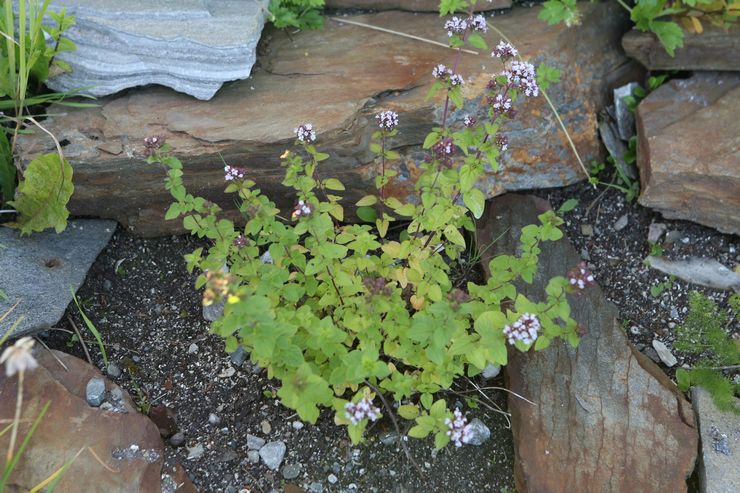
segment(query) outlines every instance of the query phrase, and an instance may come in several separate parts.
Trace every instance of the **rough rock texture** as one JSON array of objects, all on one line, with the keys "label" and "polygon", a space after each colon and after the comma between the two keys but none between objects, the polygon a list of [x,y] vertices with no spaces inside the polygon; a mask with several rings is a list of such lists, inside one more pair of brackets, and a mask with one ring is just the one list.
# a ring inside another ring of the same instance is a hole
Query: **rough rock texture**
[{"label": "rough rock texture", "polygon": [[[326,0],[325,5],[330,8],[352,8],[378,10],[388,10],[392,9],[419,12],[439,12],[439,0]],[[476,11],[481,11],[510,8],[512,4],[512,0],[483,0],[476,3]]]},{"label": "rough rock texture", "polygon": [[45,330],[57,323],[72,300],[71,288],[76,291],[85,279],[88,270],[100,252],[107,244],[116,227],[116,222],[104,220],[70,220],[67,229],[59,235],[52,230],[23,237],[15,230],[0,227],[0,288],[6,292],[7,300],[0,299],[0,315],[16,303],[20,302],[8,319],[0,324],[0,338],[20,316],[25,316],[13,333],[14,337]]},{"label": "rough rock texture", "polygon": [[740,50],[740,26],[736,25],[727,30],[712,26],[706,23],[704,32],[700,34],[693,34],[684,31],[684,47],[676,49],[674,58],[669,55],[655,36],[651,33],[641,32],[634,30],[626,33],[622,40],[622,44],[627,55],[636,59],[650,70],[707,70],[736,71],[740,70],[740,58],[737,54]]},{"label": "rough rock texture", "polygon": [[[162,466],[163,445],[156,426],[146,417],[137,413],[129,396],[123,392],[127,413],[118,413],[91,407],[85,402],[85,388],[91,377],[101,376],[99,372],[81,360],[57,351],[53,352],[69,370],[64,369],[48,351],[37,348],[36,355],[40,364],[38,368],[25,375],[22,419],[28,420],[19,427],[19,436],[24,437],[30,425],[46,403],[50,403],[47,413],[35,432],[11,477],[6,492],[17,493],[28,491],[77,454],[80,449],[84,449],[67,471],[54,491],[58,493],[103,492],[112,493],[160,493],[160,470]],[[0,420],[13,419],[18,377],[7,378],[4,371],[0,370]],[[7,451],[9,436],[8,432],[0,438],[0,450]],[[107,387],[117,387],[108,380]]]},{"label": "rough rock texture", "polygon": [[674,80],[660,87],[639,104],[636,114],[638,142],[637,161],[641,177],[641,194],[638,201],[644,206],[656,209],[669,218],[686,219],[713,227],[725,233],[740,234],[740,134],[737,130],[737,119],[740,112],[740,74],[720,73],[697,73],[690,78]]},{"label": "rough rock texture", "polygon": [[[443,94],[432,101],[426,101],[433,66],[440,62],[451,64],[454,54],[446,48],[329,20],[325,29],[291,35],[278,31],[266,45],[260,68],[249,80],[230,84],[209,102],[196,101],[163,88],[148,88],[101,100],[101,107],[89,109],[51,108],[48,113],[65,113],[46,120],[46,127],[61,140],[66,138],[65,154],[75,168],[75,192],[69,205],[73,214],[112,217],[141,234],[153,236],[182,230],[180,221],[164,222],[164,214],[171,200],[163,185],[164,169],[144,162],[142,138],[156,133],[165,136],[185,165],[185,184],[192,191],[233,210],[233,198],[224,196],[223,164],[219,152],[229,164],[246,167],[251,178],[283,208],[293,207],[294,199],[280,183],[285,172],[278,157],[293,144],[295,125],[308,121],[318,130],[318,147],[332,156],[322,165],[321,176],[341,178],[347,187],[348,202],[374,190],[373,179],[379,168],[368,148],[368,140],[375,127],[374,114],[388,108],[400,112],[400,133],[391,146],[402,152],[402,160],[394,164],[400,172],[391,191],[398,196],[411,194],[423,155],[419,147],[428,132],[442,116]],[[513,9],[510,14],[495,17],[496,26],[516,41],[522,54],[536,63],[544,61],[563,70],[563,82],[548,90],[586,163],[600,155],[596,116],[611,88],[623,84],[632,66],[620,52],[619,43],[625,19],[617,4],[584,4],[584,23],[579,27],[548,26],[537,18],[537,9]],[[508,190],[558,186],[573,183],[584,176],[543,97],[519,105],[520,115],[503,129],[511,141],[499,173],[490,172],[480,185],[490,197]],[[445,42],[447,38],[438,15],[388,11],[352,19]],[[501,64],[486,53],[463,56],[458,72],[473,75],[466,81],[465,92],[470,97],[480,96],[490,76],[500,72]],[[22,160],[48,150],[51,141],[39,134],[21,140]],[[451,119],[459,124],[466,114],[456,110]],[[486,36],[491,45],[499,38],[491,30]]]},{"label": "rough rock texture", "polygon": [[[588,330],[576,350],[563,341],[557,341],[544,351],[524,354],[515,350],[509,351],[509,363],[506,369],[509,389],[534,401],[535,406],[510,395],[509,401],[515,445],[515,478],[519,492],[677,492],[686,491],[686,479],[693,470],[697,448],[697,432],[691,407],[664,373],[654,364],[638,352],[631,349],[618,321],[616,308],[606,300],[598,287],[594,287],[578,299],[571,298],[572,316]],[[492,255],[515,252],[522,226],[538,222],[537,216],[549,207],[544,200],[532,197],[510,194],[492,200],[480,224],[479,237],[482,244],[488,244],[498,238],[494,249],[488,249],[483,259],[486,267]],[[581,259],[569,242],[563,239],[556,242],[543,242],[540,266],[533,284],[520,287],[522,293],[533,299],[543,299],[545,279],[564,274]]]},{"label": "rough rock texture", "polygon": [[75,25],[67,31],[66,36],[77,44],[77,51],[64,53],[58,57],[71,65],[72,71],[50,79],[46,84],[57,92],[84,88],[85,93],[101,97],[127,88],[149,84],[160,84],[201,99],[210,99],[224,82],[247,78],[256,59],[256,49],[266,17],[267,0],[125,0],[53,0],[50,8],[54,10],[67,9],[67,13],[75,16]]},{"label": "rough rock texture", "polygon": [[[717,409],[710,394],[702,388],[693,387],[691,394],[693,407],[697,417],[701,439],[701,455],[698,464],[698,472],[701,493],[736,493],[740,487],[740,416],[731,412],[722,412]],[[736,399],[736,406],[740,406],[740,399]]]}]

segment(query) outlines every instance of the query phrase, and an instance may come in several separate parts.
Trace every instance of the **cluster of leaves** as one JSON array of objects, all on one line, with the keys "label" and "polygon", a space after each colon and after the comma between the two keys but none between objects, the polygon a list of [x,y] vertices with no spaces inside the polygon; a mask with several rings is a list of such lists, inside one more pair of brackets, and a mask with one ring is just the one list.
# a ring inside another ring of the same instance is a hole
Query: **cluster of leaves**
[{"label": "cluster of leaves", "polygon": [[[630,6],[624,0],[617,0],[628,12],[637,30],[654,33],[670,56],[675,56],[675,50],[683,46],[684,34],[681,25],[690,32],[703,33],[702,19],[719,26],[727,26],[736,22],[740,13],[740,6],[736,1],[718,0],[635,0],[634,5]],[[577,0],[546,0],[538,18],[552,24],[564,23],[569,26],[580,24],[581,14],[577,6]]]},{"label": "cluster of leaves", "polygon": [[[311,126],[297,129],[299,151],[286,151],[281,158],[286,171],[282,184],[296,192],[297,205],[289,219],[237,168],[227,167],[227,193],[235,193],[245,225],[239,228],[231,221],[220,217],[220,206],[188,193],[183,184],[183,166],[166,145],[152,151],[148,162],[165,164],[167,171],[166,187],[175,199],[166,214],[167,219],[183,218],[183,226],[193,234],[211,240],[211,246],[186,255],[188,269],[201,271],[195,286],[205,287],[204,304],[225,301],[224,315],[212,325],[212,330],[225,338],[227,352],[243,346],[255,361],[283,384],[276,395],[304,420],[315,423],[321,406],[334,408],[336,423],[347,425],[352,441],[361,440],[368,419],[352,424],[346,414],[346,405],[384,393],[400,403],[399,416],[416,422],[408,434],[419,438],[434,434],[437,448],[450,442],[448,420],[453,416],[443,398],[434,399],[435,394],[450,388],[455,378],[478,375],[488,364],[507,364],[507,340],[503,329],[530,313],[538,318],[541,329],[535,342],[511,341],[519,351],[544,349],[558,336],[577,346],[579,339],[566,294],[571,289],[563,276],[548,280],[545,300],[532,300],[517,291],[516,281],[532,282],[537,269],[541,242],[561,239],[561,218],[551,211],[538,216],[540,223],[522,228],[518,255],[497,255],[489,264],[491,275],[485,284],[468,283],[464,291],[450,280],[450,266],[467,248],[465,231],[473,231],[484,210],[484,194],[474,186],[489,167],[497,169],[499,127],[507,116],[486,106],[479,123],[459,128],[448,127],[447,114],[465,103],[460,88],[448,79],[437,81],[431,92],[445,91],[446,98],[442,127],[434,128],[423,143],[429,154],[416,184],[417,200],[407,202],[384,193],[397,172],[387,164],[400,158],[390,145],[397,134],[395,123],[381,126],[372,136],[370,148],[377,156],[376,194],[366,195],[356,203],[360,224],[344,224],[343,185],[338,179],[320,176],[320,164],[331,157],[315,148]],[[516,101],[517,91],[500,76],[494,84]],[[451,44],[461,47],[468,34],[452,37]]]},{"label": "cluster of leaves", "polygon": [[321,12],[325,4],[325,0],[271,0],[269,5],[270,21],[278,28],[317,29],[323,27],[324,20]]},{"label": "cluster of leaves", "polygon": [[700,358],[695,367],[689,370],[677,369],[676,376],[678,386],[683,391],[687,391],[692,386],[701,386],[710,392],[717,407],[722,410],[733,411],[740,414],[740,408],[736,402],[736,396],[740,396],[740,384],[725,377],[724,372],[736,373],[740,362],[740,340],[729,336],[727,330],[740,312],[740,295],[736,294],[730,297],[730,315],[719,309],[714,301],[698,292],[691,292],[689,299],[690,310],[685,323],[678,328],[675,349],[682,351]]},{"label": "cluster of leaves", "polygon": [[[68,64],[56,58],[58,54],[76,49],[74,43],[63,37],[63,33],[74,24],[74,19],[62,10],[58,12],[48,10],[49,0],[39,5],[38,0],[23,0],[17,3],[17,16],[13,9],[13,2],[5,2],[0,19],[0,27],[3,37],[0,41],[0,109],[4,112],[0,118],[0,204],[6,203],[15,208],[18,214],[17,222],[5,225],[17,227],[25,234],[53,227],[59,232],[65,228],[68,215],[66,205],[72,193],[72,168],[65,160],[58,145],[59,151],[41,156],[31,161],[25,169],[16,168],[14,161],[15,140],[29,123],[39,126],[38,122],[28,112],[30,106],[61,102],[72,93],[49,93],[32,95],[48,77],[69,69]],[[74,103],[65,103],[71,105],[86,106]],[[17,177],[21,179],[16,188]],[[47,15],[51,22],[44,20]]]}]

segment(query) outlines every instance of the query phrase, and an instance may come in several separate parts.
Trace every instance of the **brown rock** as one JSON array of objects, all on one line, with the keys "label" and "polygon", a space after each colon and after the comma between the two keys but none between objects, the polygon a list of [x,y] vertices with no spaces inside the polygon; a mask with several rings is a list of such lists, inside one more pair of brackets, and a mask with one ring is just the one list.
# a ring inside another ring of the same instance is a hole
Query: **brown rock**
[{"label": "brown rock", "polygon": [[[325,0],[326,7],[331,8],[350,8],[374,10],[399,10],[421,12],[438,12],[440,3],[439,0]],[[475,9],[477,11],[484,11],[510,8],[512,4],[511,0],[485,0],[477,2]]]},{"label": "brown rock", "polygon": [[690,78],[674,80],[660,87],[639,104],[636,114],[638,143],[637,152],[637,163],[640,170],[642,191],[639,200],[642,205],[656,209],[669,218],[686,219],[713,227],[727,233],[740,234],[740,134],[737,121],[740,110],[740,74],[720,73],[697,73]]},{"label": "brown rock", "polygon": [[[128,395],[124,391],[124,400],[128,413],[119,413],[91,407],[85,402],[85,386],[92,376],[102,376],[98,371],[77,358],[54,351],[67,370],[46,350],[35,352],[40,366],[27,374],[24,381],[23,422],[18,431],[22,438],[45,404],[50,403],[48,410],[12,474],[7,493],[25,492],[46,478],[82,449],[81,453],[68,469],[55,489],[55,493],[72,493],[104,491],[108,493],[160,493],[160,473],[164,448],[156,426],[147,418],[137,413]],[[15,407],[18,377],[7,378],[4,371],[0,369],[0,420],[12,419]],[[0,437],[0,450],[7,451],[9,434]],[[107,390],[116,386],[106,379]],[[134,452],[132,445],[138,446],[138,450]]]},{"label": "brown rock", "polygon": [[[506,373],[510,390],[533,401],[534,406],[510,394],[508,401],[515,444],[515,478],[519,492],[686,492],[686,480],[693,470],[697,449],[697,432],[691,407],[663,372],[653,363],[631,348],[618,322],[616,308],[606,300],[598,286],[576,299],[571,298],[572,316],[588,330],[576,350],[563,341],[557,341],[543,351],[524,353],[514,350],[510,351]],[[538,222],[537,215],[550,208],[543,199],[510,194],[492,200],[482,221],[479,236],[482,244],[490,244],[496,237],[495,250],[488,249],[483,259],[485,267],[493,255],[515,252],[521,227]],[[563,275],[581,259],[567,240],[543,243],[538,272],[532,285],[520,286],[520,292],[533,299],[544,298],[544,281],[558,275]]]},{"label": "brown rock", "polygon": [[161,436],[166,438],[176,433],[178,429],[176,412],[165,405],[160,404],[151,407],[148,415],[158,428]]},{"label": "brown rock", "polygon": [[[182,230],[180,221],[164,222],[164,214],[172,199],[163,187],[164,169],[144,163],[142,139],[149,135],[164,135],[185,164],[185,183],[189,190],[234,211],[233,197],[224,197],[223,158],[230,164],[246,167],[261,189],[285,210],[293,206],[294,198],[280,183],[284,174],[278,157],[293,144],[293,129],[302,122],[312,122],[318,131],[318,147],[332,156],[320,168],[321,176],[339,178],[347,185],[346,204],[374,190],[373,179],[379,168],[368,148],[368,140],[375,127],[374,114],[390,108],[401,113],[400,133],[391,146],[403,152],[401,161],[394,164],[400,173],[390,191],[400,197],[414,194],[413,183],[424,155],[419,146],[430,129],[442,119],[443,95],[427,101],[433,65],[441,62],[450,65],[454,54],[446,48],[366,28],[330,21],[324,30],[298,33],[274,32],[252,78],[227,85],[212,100],[205,103],[160,87],[135,90],[100,100],[100,108],[51,108],[44,126],[66,143],[65,154],[75,168],[75,193],[69,205],[72,214],[114,218],[142,235],[158,235]],[[605,3],[584,5],[584,23],[579,27],[548,26],[537,18],[535,9],[518,9],[494,19],[497,27],[512,37],[525,58],[563,69],[563,81],[548,90],[585,162],[600,156],[596,112],[603,105],[610,81],[617,81],[629,67],[618,46],[625,18],[617,5]],[[489,172],[480,185],[489,197],[510,190],[566,185],[585,178],[545,100],[541,96],[520,105],[517,119],[504,127],[511,149],[502,156],[499,173]],[[441,42],[448,42],[438,15],[389,11],[351,19]],[[480,97],[489,78],[501,71],[501,64],[486,53],[463,56],[458,72],[469,75],[465,89],[468,98]],[[39,133],[21,139],[22,160],[53,150],[51,141]],[[491,46],[500,39],[491,29],[486,36]],[[466,114],[454,111],[451,120],[459,124]]]},{"label": "brown rock", "polygon": [[740,70],[740,25],[735,25],[726,30],[718,27],[707,25],[703,33],[697,34],[684,31],[684,46],[675,50],[675,56],[671,57],[654,34],[632,30],[623,37],[622,44],[627,55],[636,59],[650,70],[701,70],[734,71]]}]

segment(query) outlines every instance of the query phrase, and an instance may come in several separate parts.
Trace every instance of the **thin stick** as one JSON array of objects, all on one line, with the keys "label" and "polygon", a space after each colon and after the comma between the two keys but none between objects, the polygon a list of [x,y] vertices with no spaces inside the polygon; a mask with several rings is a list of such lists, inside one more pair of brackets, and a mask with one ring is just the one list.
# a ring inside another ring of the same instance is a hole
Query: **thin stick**
[{"label": "thin stick", "polygon": [[401,433],[400,428],[395,417],[393,410],[390,406],[381,392],[366,380],[364,381],[380,398],[385,408],[386,408],[398,435],[402,447],[407,458],[416,469],[420,477],[423,478],[424,474],[421,468],[413,458],[404,439],[407,437]]},{"label": "thin stick", "polygon": [[18,373],[18,386],[16,404],[15,413],[11,433],[8,451],[6,455],[6,464],[10,464],[12,462],[17,436],[18,426],[20,419],[23,397],[23,389],[24,371],[22,368]]},{"label": "thin stick", "polygon": [[75,323],[69,315],[66,316],[73,328],[75,333],[80,341],[88,361],[91,366],[95,366],[92,361],[90,354],[84,341]]},{"label": "thin stick", "polygon": [[[494,386],[480,387],[473,382],[469,379],[467,379],[476,389],[485,390],[499,390],[507,392],[531,404],[536,406],[536,403],[535,403],[520,395],[508,389],[501,387]],[[474,391],[472,389],[467,391],[460,391],[466,394]]]},{"label": "thin stick", "polygon": [[55,359],[65,370],[65,371],[69,371],[68,367],[67,367],[55,353],[48,347],[46,343],[42,342],[44,341],[37,337],[34,339],[41,344]]},{"label": "thin stick", "polygon": [[17,211],[15,210],[0,210],[0,214],[4,214],[17,213]]},{"label": "thin stick", "polygon": [[[591,177],[581,158],[579,153],[576,148],[574,143],[557,110],[544,89],[540,89],[540,91],[545,98],[561,128],[564,133],[573,152],[581,168],[587,177]],[[512,44],[510,40],[506,35],[490,22],[487,21],[487,25],[504,39],[508,43]],[[596,188],[595,183],[592,187]],[[521,56],[517,57],[522,60]]]},{"label": "thin stick", "polygon": [[[349,24],[396,35],[403,37],[420,41],[450,49],[456,50],[459,48],[452,48],[447,44],[409,34],[384,28],[359,22],[334,17],[330,17],[330,19],[336,22]],[[479,55],[481,53],[471,50],[465,49],[461,49],[463,52],[475,55]]]}]

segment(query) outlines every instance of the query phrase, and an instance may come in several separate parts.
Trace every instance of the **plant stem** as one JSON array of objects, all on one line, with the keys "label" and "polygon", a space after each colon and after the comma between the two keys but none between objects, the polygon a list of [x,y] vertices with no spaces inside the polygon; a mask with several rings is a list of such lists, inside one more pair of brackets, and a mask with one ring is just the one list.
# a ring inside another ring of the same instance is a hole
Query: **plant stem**
[{"label": "plant stem", "polygon": [[20,419],[23,397],[23,392],[24,370],[20,370],[18,374],[18,386],[16,403],[15,412],[8,450],[6,456],[6,464],[11,464],[15,447],[17,436],[18,426]]},{"label": "plant stem", "polygon": [[401,433],[399,426],[392,408],[388,403],[381,391],[366,380],[365,381],[366,385],[369,387],[378,395],[387,411],[390,418],[399,437],[399,440],[407,458],[415,468],[420,477],[424,477],[424,474],[421,468],[411,454],[405,439],[406,435]]}]

